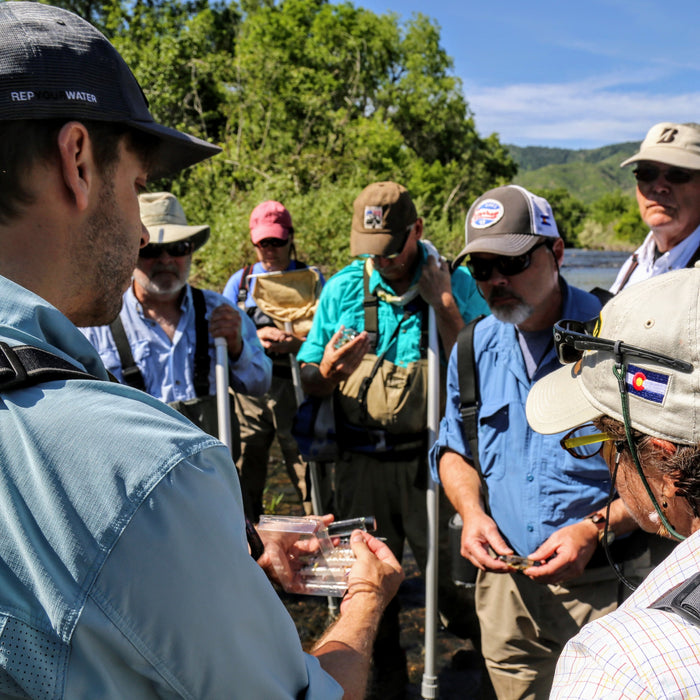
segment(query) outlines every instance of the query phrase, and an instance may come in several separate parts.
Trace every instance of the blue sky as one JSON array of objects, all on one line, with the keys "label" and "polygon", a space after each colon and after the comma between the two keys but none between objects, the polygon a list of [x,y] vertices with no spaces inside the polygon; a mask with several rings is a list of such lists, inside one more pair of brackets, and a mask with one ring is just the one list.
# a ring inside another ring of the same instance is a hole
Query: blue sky
[{"label": "blue sky", "polygon": [[442,45],[454,61],[454,72],[461,80],[480,135],[497,132],[504,143],[581,148],[595,147],[623,141],[640,141],[652,124],[662,121],[700,121],[700,0],[586,0],[532,0],[526,2],[511,0],[353,0],[357,4],[380,14],[393,11],[406,21],[416,11],[435,19],[441,28]]}]

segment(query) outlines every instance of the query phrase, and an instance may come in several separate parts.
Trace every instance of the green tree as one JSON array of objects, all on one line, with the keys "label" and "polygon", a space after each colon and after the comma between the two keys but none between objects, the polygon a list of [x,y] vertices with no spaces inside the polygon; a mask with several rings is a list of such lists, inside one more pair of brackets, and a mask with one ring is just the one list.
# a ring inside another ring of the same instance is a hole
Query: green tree
[{"label": "green tree", "polygon": [[604,195],[590,205],[579,237],[581,245],[594,248],[625,250],[633,248],[640,244],[648,232],[648,228],[642,221],[635,198],[617,190]]},{"label": "green tree", "polygon": [[100,25],[133,69],[149,100],[151,110],[157,120],[222,145],[224,153],[171,179],[153,183],[154,188],[171,190],[181,199],[190,221],[205,221],[212,226],[213,237],[197,259],[194,271],[200,282],[220,289],[231,270],[251,258],[247,232],[247,215],[260,200],[273,198],[284,202],[293,214],[300,252],[329,273],[347,261],[352,200],[371,180],[394,179],[408,186],[427,225],[428,235],[449,254],[461,246],[463,218],[471,201],[487,188],[510,181],[516,171],[516,165],[495,134],[484,138],[478,134],[459,80],[452,75],[452,62],[440,44],[440,27],[421,14],[402,24],[394,14],[379,15],[349,3],[331,4],[325,0],[249,0],[214,2],[207,0],[105,0],[97,5],[87,0],[73,0],[62,3]]}]

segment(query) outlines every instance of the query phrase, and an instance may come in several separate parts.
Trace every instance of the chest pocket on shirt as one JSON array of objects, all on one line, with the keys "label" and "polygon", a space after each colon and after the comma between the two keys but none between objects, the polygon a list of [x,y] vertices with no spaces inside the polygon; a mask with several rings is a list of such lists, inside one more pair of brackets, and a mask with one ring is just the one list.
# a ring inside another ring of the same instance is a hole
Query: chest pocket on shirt
[{"label": "chest pocket on shirt", "polygon": [[131,343],[131,348],[132,354],[135,361],[138,365],[143,366],[147,363],[152,351],[152,347],[150,341],[146,339],[137,339]]},{"label": "chest pocket on shirt", "polygon": [[509,435],[510,417],[510,407],[509,403],[489,401],[483,404],[479,410],[479,431],[478,436],[480,461],[482,470],[488,478],[501,479],[505,476],[506,466],[509,461],[507,454],[517,454],[517,450],[512,449],[513,435]]}]

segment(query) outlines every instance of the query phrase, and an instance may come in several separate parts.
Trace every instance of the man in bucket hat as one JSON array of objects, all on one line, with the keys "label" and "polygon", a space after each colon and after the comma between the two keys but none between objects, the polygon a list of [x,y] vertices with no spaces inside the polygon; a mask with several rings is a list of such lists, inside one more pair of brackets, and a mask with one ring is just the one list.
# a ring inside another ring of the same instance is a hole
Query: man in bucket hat
[{"label": "man in bucket hat", "polygon": [[[189,226],[181,203],[170,192],[140,194],[139,199],[141,219],[149,234],[149,244],[141,248],[131,284],[124,294],[121,313],[110,325],[81,329],[99,353],[107,369],[122,382],[143,390],[174,407],[211,435],[219,436],[217,410],[215,369],[216,357],[214,337],[226,338],[229,358],[229,384],[236,391],[260,396],[269,389],[271,378],[271,361],[265,354],[250,319],[243,317],[226,299],[212,291],[192,287],[188,282],[193,253],[206,243],[211,232],[208,225]],[[232,451],[235,459],[241,451],[235,409],[232,405]]]},{"label": "man in bucket hat", "polygon": [[[559,273],[565,250],[549,202],[518,186],[510,185],[488,191],[476,200],[466,216],[466,245],[461,254],[493,313],[474,327],[473,351],[479,402],[475,405],[478,459],[474,459],[460,407],[460,369],[457,348],[451,354],[448,370],[446,410],[437,441],[431,453],[431,467],[462,519],[461,553],[479,569],[474,600],[481,629],[481,648],[494,689],[501,700],[547,697],[557,658],[565,643],[583,623],[612,609],[618,604],[618,583],[598,545],[610,479],[600,458],[585,461],[582,469],[560,448],[558,439],[538,435],[528,426],[525,414],[526,399],[534,382],[559,366],[552,342],[552,326],[562,315],[583,320],[597,314],[601,304],[594,295],[569,286]],[[616,534],[634,530],[634,523],[619,502],[608,517]]]},{"label": "man in bucket hat", "polygon": [[557,666],[552,696],[558,700],[585,698],[695,698],[700,696],[700,620],[698,598],[700,587],[700,391],[700,271],[692,269],[675,271],[627,288],[607,304],[593,324],[563,318],[555,327],[554,338],[560,360],[567,364],[536,383],[528,396],[527,417],[535,431],[563,434],[562,447],[583,459],[598,452],[605,458],[612,480],[630,513],[644,530],[681,542],[616,611],[585,626],[566,646]]},{"label": "man in bucket hat", "polygon": [[249,554],[239,487],[228,448],[160,401],[130,387],[111,382],[98,354],[75,326],[108,324],[118,313],[138,257],[150,236],[141,222],[137,195],[151,177],[174,171],[215,154],[220,149],[154,122],[139,86],[119,54],[93,26],[68,11],[34,2],[1,2],[0,7],[0,483],[0,691],[3,696],[67,698],[207,698],[334,697],[362,695],[376,622],[401,581],[400,567],[387,548],[375,539],[355,532],[355,561],[339,619],[310,656],[303,653],[294,624],[259,566],[270,562],[268,552],[256,563]]},{"label": "man in bucket hat", "polygon": [[643,243],[623,265],[611,289],[615,294],[627,285],[676,269],[693,266],[700,257],[700,124],[663,122],[652,126],[641,145],[639,152],[622,163],[621,167],[633,165],[636,182],[636,194],[641,217],[651,230]]},{"label": "man in bucket hat", "polygon": [[[427,332],[428,305],[434,309],[442,345],[447,355],[464,323],[487,310],[470,276],[462,269],[453,274],[432,245],[423,239],[424,225],[406,188],[395,182],[377,182],[366,187],[354,201],[350,239],[352,255],[361,256],[330,279],[324,287],[310,333],[298,354],[304,388],[309,395],[326,396],[336,391],[336,428],[341,456],[336,463],[336,514],[342,518],[375,515],[378,535],[383,537],[399,559],[407,539],[421,569],[425,569],[427,536],[426,487]],[[399,644],[398,601],[386,613],[375,646],[371,698],[404,698],[407,675],[405,655]],[[449,577],[447,557],[439,559],[444,568],[439,577],[440,609],[454,620],[455,608],[465,608]],[[446,498],[440,509],[445,538],[450,511]],[[343,344],[344,329],[356,330],[356,336]]]}]

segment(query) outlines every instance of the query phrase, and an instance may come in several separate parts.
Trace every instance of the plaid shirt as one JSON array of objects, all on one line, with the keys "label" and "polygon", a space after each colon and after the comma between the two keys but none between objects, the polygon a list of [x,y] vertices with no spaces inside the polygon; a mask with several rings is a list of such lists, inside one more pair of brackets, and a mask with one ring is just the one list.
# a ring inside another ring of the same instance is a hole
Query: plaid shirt
[{"label": "plaid shirt", "polygon": [[558,700],[570,699],[627,698],[657,700],[661,698],[700,698],[700,627],[686,621],[677,614],[648,608],[676,585],[682,583],[700,571],[700,531],[675,547],[672,554],[654,570],[632,596],[616,611],[585,626],[566,646],[558,662],[551,698]]}]

